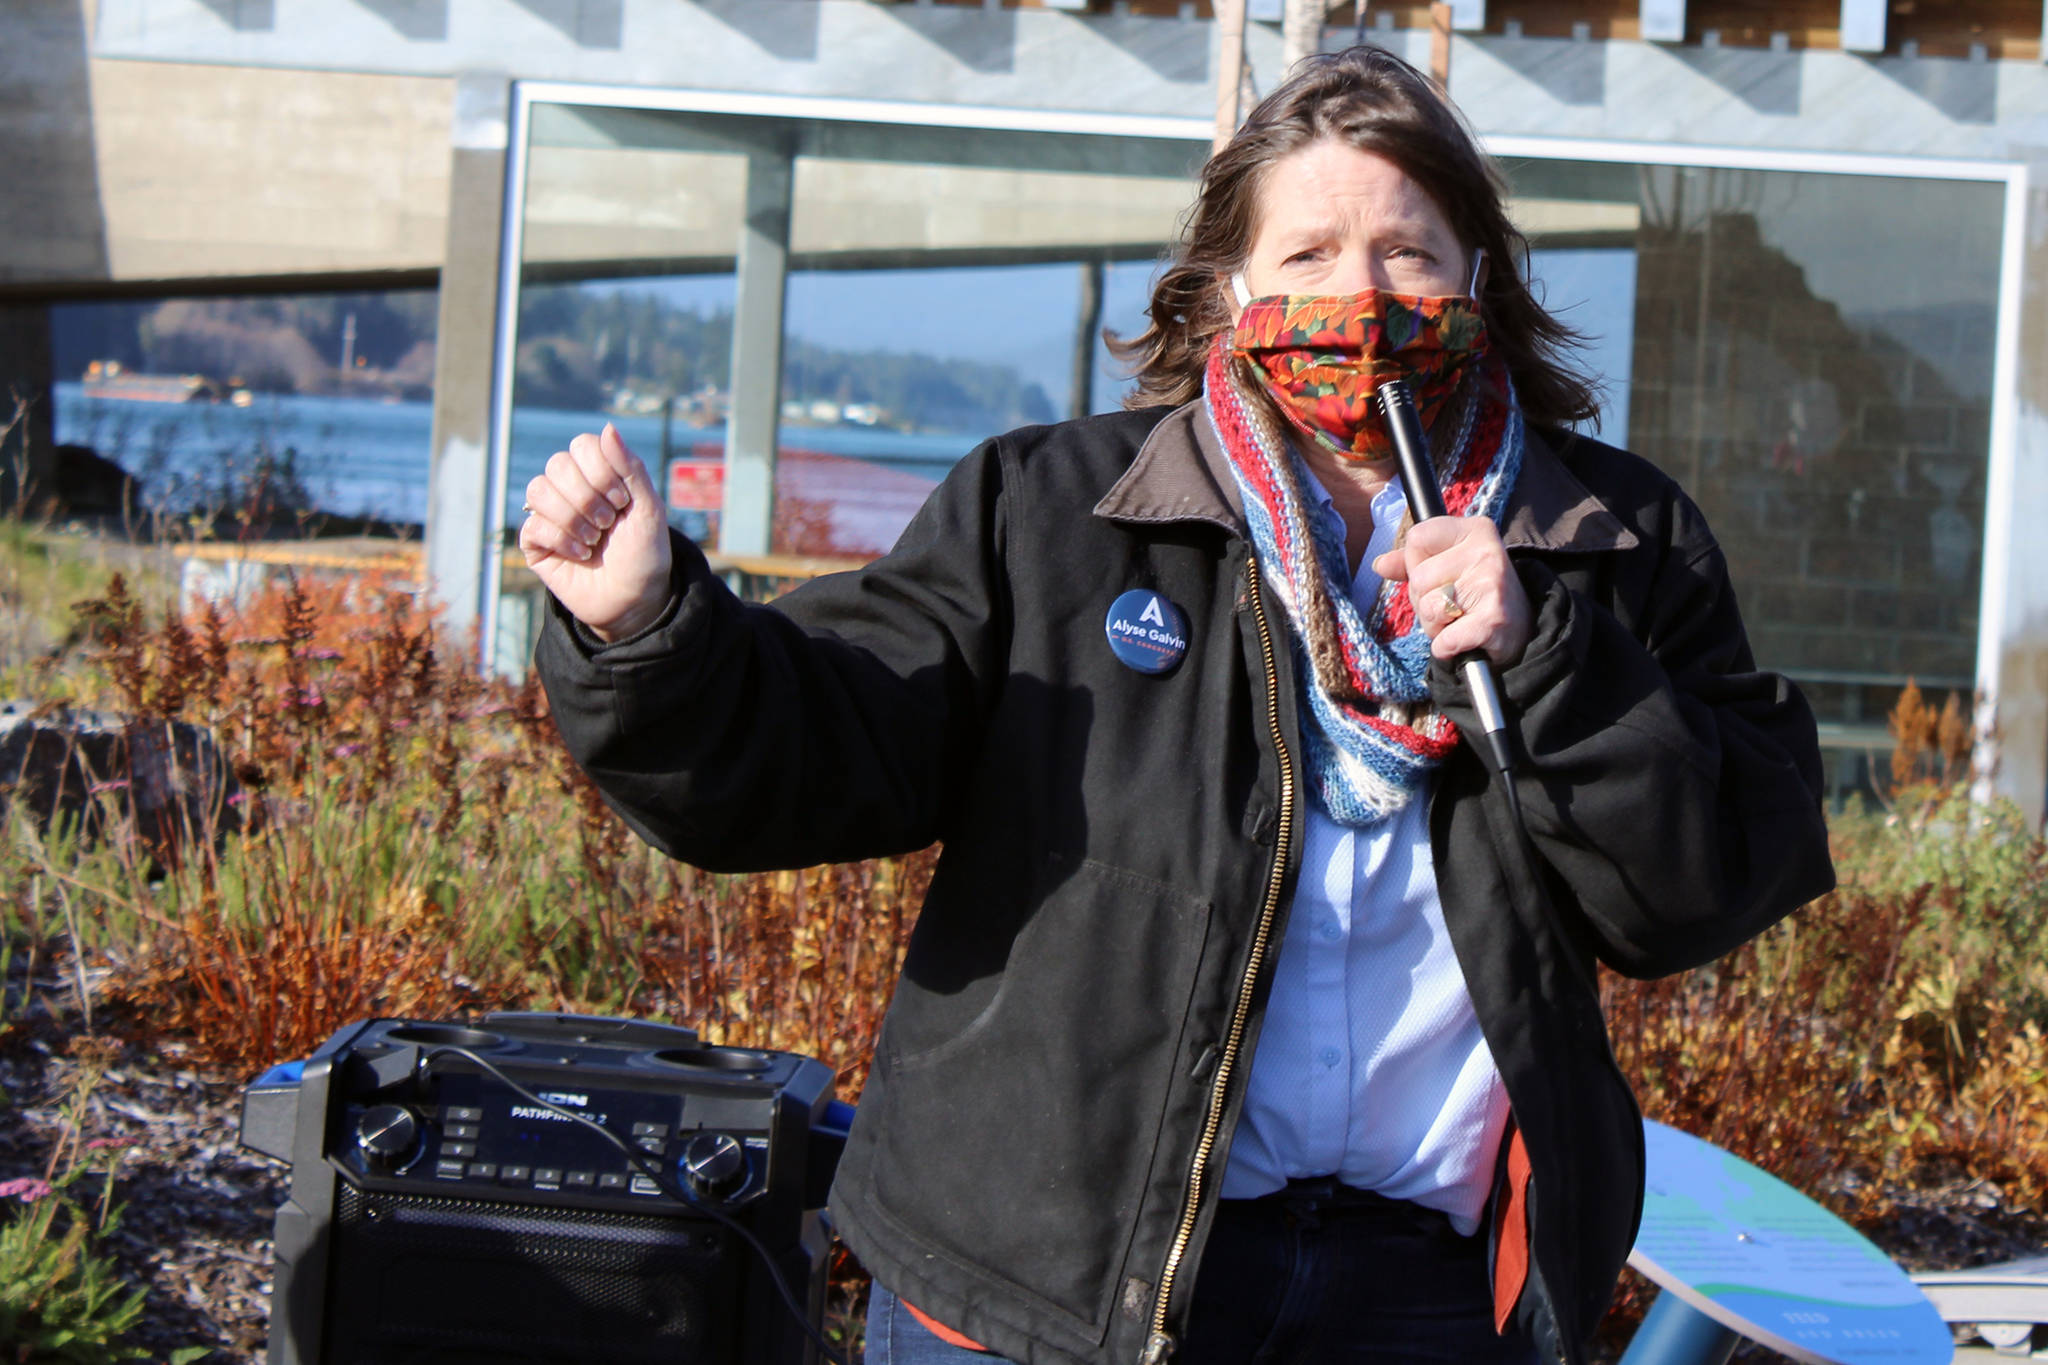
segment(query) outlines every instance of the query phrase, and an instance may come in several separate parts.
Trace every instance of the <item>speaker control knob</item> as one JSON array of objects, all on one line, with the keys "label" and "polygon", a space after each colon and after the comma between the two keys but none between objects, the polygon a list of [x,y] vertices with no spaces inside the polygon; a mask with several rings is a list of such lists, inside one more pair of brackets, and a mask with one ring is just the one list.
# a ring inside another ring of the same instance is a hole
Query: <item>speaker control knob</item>
[{"label": "speaker control knob", "polygon": [[692,1137],[685,1150],[682,1162],[686,1181],[694,1193],[707,1200],[722,1200],[737,1192],[744,1183],[748,1173],[745,1155],[741,1145],[729,1134],[704,1132]]},{"label": "speaker control knob", "polygon": [[419,1135],[418,1120],[410,1109],[402,1105],[386,1104],[367,1109],[358,1119],[355,1126],[355,1144],[367,1167],[374,1172],[388,1173],[402,1165],[417,1149]]}]

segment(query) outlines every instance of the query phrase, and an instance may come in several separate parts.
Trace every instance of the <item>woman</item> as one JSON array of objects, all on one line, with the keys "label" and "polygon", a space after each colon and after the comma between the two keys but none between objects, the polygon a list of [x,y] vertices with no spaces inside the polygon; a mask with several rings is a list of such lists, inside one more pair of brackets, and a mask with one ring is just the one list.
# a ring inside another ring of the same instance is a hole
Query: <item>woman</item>
[{"label": "woman", "polygon": [[[1594,413],[1590,392],[1556,358],[1570,336],[1529,297],[1497,178],[1441,94],[1397,58],[1368,47],[1305,61],[1208,165],[1183,244],[1156,287],[1133,411],[997,437],[960,464],[884,559],[757,609],[737,603],[664,519],[646,472],[610,431],[577,439],[529,488],[522,548],[559,603],[537,655],[566,741],[630,823],[672,855],[723,870],[812,864],[944,844],[832,1196],[838,1229],[875,1276],[869,1361],[1117,1362],[1581,1360],[1632,1240],[1642,1192],[1641,1125],[1599,1018],[1594,962],[1640,976],[1684,969],[1721,954],[1830,885],[1813,721],[1794,688],[1754,669],[1720,555],[1696,508],[1652,466],[1562,428]],[[1390,375],[1416,390],[1451,517],[1411,526],[1372,398]],[[1471,742],[1472,699],[1447,661],[1475,649],[1491,660],[1518,737],[1527,844]]]}]

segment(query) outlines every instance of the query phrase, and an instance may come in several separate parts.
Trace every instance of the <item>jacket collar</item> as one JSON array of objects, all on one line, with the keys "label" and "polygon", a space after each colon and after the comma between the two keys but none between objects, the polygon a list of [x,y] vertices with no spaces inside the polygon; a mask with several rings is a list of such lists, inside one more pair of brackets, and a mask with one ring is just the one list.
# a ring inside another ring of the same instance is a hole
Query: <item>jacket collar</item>
[{"label": "jacket collar", "polygon": [[[1203,401],[1198,398],[1172,411],[1152,429],[1129,468],[1094,507],[1095,514],[1121,523],[1154,524],[1203,520],[1241,537],[1246,531],[1240,492]],[[1565,553],[1587,553],[1634,548],[1639,541],[1572,473],[1546,435],[1526,426],[1523,467],[1509,498],[1503,530],[1505,548]],[[1565,432],[1565,444],[1576,438]]]}]

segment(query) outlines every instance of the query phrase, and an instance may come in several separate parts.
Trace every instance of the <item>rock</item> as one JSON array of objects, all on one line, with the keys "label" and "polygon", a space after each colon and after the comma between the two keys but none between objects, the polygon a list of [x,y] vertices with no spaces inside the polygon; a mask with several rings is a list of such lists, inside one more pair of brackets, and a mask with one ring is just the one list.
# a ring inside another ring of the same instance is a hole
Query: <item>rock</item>
[{"label": "rock", "polygon": [[109,820],[128,822],[153,858],[169,862],[196,840],[212,842],[243,827],[242,789],[225,754],[209,732],[188,722],[153,720],[58,707],[41,709],[24,702],[0,703],[0,787],[45,835],[60,825],[94,841],[107,836]]},{"label": "rock", "polygon": [[142,501],[140,483],[116,462],[101,455],[89,446],[67,444],[56,447],[55,492],[66,513],[75,516],[98,515],[116,516],[137,513]]}]

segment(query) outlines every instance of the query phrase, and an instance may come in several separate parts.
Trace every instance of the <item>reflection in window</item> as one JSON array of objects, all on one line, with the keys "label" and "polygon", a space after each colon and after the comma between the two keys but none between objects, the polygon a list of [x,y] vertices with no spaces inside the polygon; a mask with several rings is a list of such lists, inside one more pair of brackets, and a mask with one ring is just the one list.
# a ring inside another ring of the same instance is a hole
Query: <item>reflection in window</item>
[{"label": "reflection in window", "polygon": [[[1637,167],[1628,192],[1636,206],[1633,338],[1625,371],[1627,445],[1671,471],[1704,510],[1726,553],[1760,664],[1792,674],[1808,692],[1851,782],[1861,749],[1884,747],[1882,720],[1910,676],[1933,696],[1971,689],[1975,651],[2002,191],[1994,184],[1697,168]],[[1518,191],[1620,200],[1619,168],[1526,162],[1516,168]]]}]

